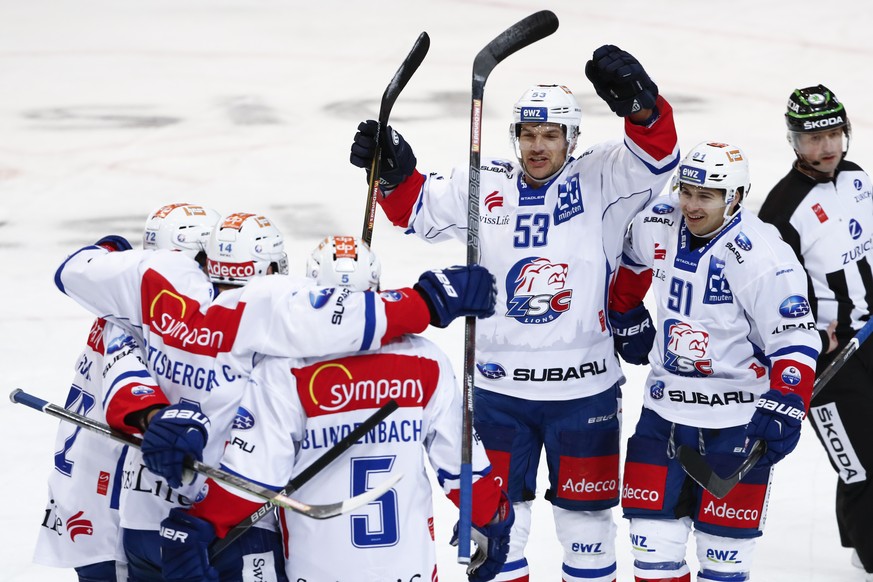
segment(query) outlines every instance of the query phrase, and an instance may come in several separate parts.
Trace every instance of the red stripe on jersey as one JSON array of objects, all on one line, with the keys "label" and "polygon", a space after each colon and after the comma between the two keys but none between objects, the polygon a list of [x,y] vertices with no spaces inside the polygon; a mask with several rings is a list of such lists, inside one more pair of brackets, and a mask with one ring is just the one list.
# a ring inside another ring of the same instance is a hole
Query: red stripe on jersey
[{"label": "red stripe on jersey", "polygon": [[92,350],[102,355],[104,351],[103,337],[104,329],[106,321],[101,318],[97,318],[92,325],[91,329],[90,329],[87,341],[87,346]]},{"label": "red stripe on jersey", "polygon": [[190,515],[209,522],[215,527],[217,538],[224,538],[229,530],[261,508],[262,504],[244,499],[223,488],[209,478],[204,486],[206,494],[204,499],[196,504],[188,511]]},{"label": "red stripe on jersey", "polygon": [[647,269],[638,274],[625,267],[619,267],[609,297],[609,309],[616,312],[625,313],[641,304],[651,284],[652,278],[652,269]]},{"label": "red stripe on jersey", "polygon": [[[495,517],[501,500],[501,489],[497,481],[492,474],[490,474],[479,479],[473,483],[472,490],[472,523],[479,527],[484,527]],[[459,507],[460,501],[460,489],[453,489],[446,495],[455,505]]]},{"label": "red stripe on jersey", "polygon": [[674,123],[672,106],[661,96],[657,96],[656,105],[659,112],[659,118],[654,124],[648,127],[634,124],[629,118],[625,118],[625,132],[632,141],[656,161],[664,160],[672,155],[677,142],[677,136]]},{"label": "red stripe on jersey", "polygon": [[308,366],[291,370],[297,381],[297,390],[305,412],[310,418],[326,415],[357,410],[379,408],[393,398],[400,407],[422,408],[426,406],[436,389],[439,378],[439,366],[436,361],[416,356],[392,354],[367,354],[324,361]]},{"label": "red stripe on jersey", "polygon": [[142,432],[142,427],[127,423],[131,415],[153,407],[160,407],[169,406],[170,402],[156,384],[143,384],[136,380],[119,388],[116,394],[110,401],[105,411],[106,421],[110,427],[128,434],[138,434]]},{"label": "red stripe on jersey", "polygon": [[770,375],[770,386],[784,394],[795,393],[802,398],[806,410],[809,410],[810,403],[815,377],[815,370],[808,366],[790,359],[781,359],[773,363]]},{"label": "red stripe on jersey", "polygon": [[425,179],[422,174],[415,170],[413,174],[396,187],[387,197],[377,196],[377,201],[382,208],[387,218],[396,226],[407,227],[416,201],[420,192]]},{"label": "red stripe on jersey", "polygon": [[169,281],[154,270],[148,269],[143,276],[141,285],[142,315],[143,323],[154,333],[163,338],[164,344],[190,353],[215,357],[218,353],[231,351],[245,306],[244,302],[239,304],[234,310],[219,306],[210,306],[205,315],[200,312],[200,303],[176,291]]},{"label": "red stripe on jersey", "polygon": [[405,334],[411,334],[420,333],[426,329],[430,322],[430,313],[426,303],[419,293],[410,287],[381,293],[380,297],[384,305],[387,323],[385,334],[381,341],[382,345]]}]

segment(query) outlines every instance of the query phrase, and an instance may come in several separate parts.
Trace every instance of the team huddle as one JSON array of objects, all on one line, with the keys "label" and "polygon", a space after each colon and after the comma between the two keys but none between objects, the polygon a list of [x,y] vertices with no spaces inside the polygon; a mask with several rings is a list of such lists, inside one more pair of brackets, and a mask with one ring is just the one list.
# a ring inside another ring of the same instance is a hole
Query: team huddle
[{"label": "team huddle", "polygon": [[[712,140],[680,154],[672,107],[634,56],[610,44],[595,50],[584,71],[598,94],[624,122],[621,138],[577,150],[582,111],[571,91],[563,85],[534,85],[515,104],[509,133],[516,159],[482,158],[479,218],[480,264],[426,270],[410,288],[380,289],[381,262],[363,240],[329,235],[307,257],[305,274],[292,275],[280,230],[264,215],[242,212],[226,214],[186,202],[162,206],[147,217],[141,250],[113,234],[73,253],[56,269],[56,287],[95,316],[64,407],[143,440],[141,448],[122,445],[61,422],[35,560],[71,569],[84,581],[384,581],[438,579],[428,461],[445,495],[460,505],[463,400],[449,357],[419,334],[429,326],[446,327],[459,317],[476,317],[471,534],[478,547],[466,572],[470,582],[523,582],[535,577],[525,557],[541,454],[546,453],[549,488],[541,495],[552,504],[565,582],[612,582],[632,577],[617,570],[616,552],[631,552],[635,582],[691,582],[685,546],[694,532],[701,582],[750,581],[756,540],[763,534],[774,466],[796,447],[807,414],[838,470],[837,517],[843,546],[854,548],[857,564],[873,581],[873,489],[868,488],[865,467],[873,462],[863,423],[873,409],[873,352],[865,343],[830,382],[813,390],[816,377],[867,321],[873,308],[873,247],[873,183],[861,168],[845,159],[852,130],[843,104],[823,85],[793,91],[785,118],[797,162],[755,215],[744,207],[750,192],[750,162],[741,147]],[[468,169],[444,174],[421,166],[401,133],[367,119],[354,136],[349,161],[362,169],[380,168],[378,203],[393,225],[430,243],[468,237]],[[404,476],[373,503],[323,521],[283,509],[263,511],[263,500],[187,470],[191,458],[278,492],[391,398],[399,407],[338,459],[314,475],[299,493],[308,504],[326,504],[368,492],[388,476]],[[719,474],[728,475],[758,448],[764,453],[722,498],[690,478],[676,454],[680,447],[692,448]],[[621,460],[621,390],[643,390],[643,408]],[[644,386],[626,385],[619,360],[651,367]],[[616,541],[616,506],[630,523],[630,542]],[[237,527],[259,511],[265,513],[248,528]]]}]

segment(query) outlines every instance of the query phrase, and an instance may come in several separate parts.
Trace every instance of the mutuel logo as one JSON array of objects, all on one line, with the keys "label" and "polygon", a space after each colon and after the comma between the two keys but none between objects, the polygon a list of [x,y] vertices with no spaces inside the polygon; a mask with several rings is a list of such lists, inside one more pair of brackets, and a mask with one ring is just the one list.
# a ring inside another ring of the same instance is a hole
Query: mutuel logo
[{"label": "mutuel logo", "polygon": [[683,180],[689,182],[702,185],[706,179],[706,171],[702,169],[696,168],[690,166],[682,165],[680,168],[680,175]]},{"label": "mutuel logo", "polygon": [[520,120],[524,122],[539,121],[544,122],[548,119],[548,109],[545,107],[521,107]]},{"label": "mutuel logo", "polygon": [[798,318],[805,317],[811,310],[809,303],[805,297],[797,295],[793,295],[786,298],[780,305],[779,312],[782,317],[789,318]]},{"label": "mutuel logo", "polygon": [[484,378],[495,380],[505,377],[507,374],[505,369],[498,363],[492,362],[488,362],[483,364],[478,363],[476,364],[477,368]]}]

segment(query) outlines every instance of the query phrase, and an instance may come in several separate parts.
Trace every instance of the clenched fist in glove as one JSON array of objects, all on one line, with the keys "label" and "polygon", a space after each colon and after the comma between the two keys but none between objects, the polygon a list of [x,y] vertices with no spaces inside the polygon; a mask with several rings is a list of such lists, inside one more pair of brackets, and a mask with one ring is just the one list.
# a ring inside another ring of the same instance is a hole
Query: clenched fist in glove
[{"label": "clenched fist in glove", "polygon": [[[379,140],[381,149],[380,160],[380,184],[385,188],[393,187],[401,183],[414,172],[417,161],[412,149],[402,136],[387,125],[382,130]],[[368,170],[368,179],[372,163],[376,153],[376,136],[378,129],[378,122],[374,120],[368,120],[360,123],[351,148],[350,160],[353,165]]]},{"label": "clenched fist in glove", "polygon": [[588,60],[584,72],[593,85],[597,93],[609,106],[611,110],[621,117],[626,117],[643,110],[654,109],[658,93],[657,85],[653,82],[635,57],[613,45],[604,45],[594,51],[592,60]]},{"label": "clenched fist in glove", "polygon": [[[505,563],[509,552],[510,533],[514,520],[514,510],[505,492],[501,492],[501,496],[497,511],[493,519],[489,523],[482,526],[473,525],[470,538],[476,543],[477,548],[467,569],[468,581],[473,582],[486,582],[493,579],[500,571]],[[454,527],[454,532],[450,544],[456,547],[458,543],[458,523]]]},{"label": "clenched fist in glove", "polygon": [[202,453],[208,438],[209,419],[195,406],[185,401],[162,409],[152,418],[144,435],[141,449],[145,466],[155,474],[163,477],[172,488],[179,488],[182,484],[185,457],[191,456],[200,462],[204,458]]},{"label": "clenched fist in glove", "polygon": [[648,354],[651,350],[655,339],[655,330],[650,314],[643,304],[640,305],[624,313],[610,310],[608,313],[609,321],[614,333],[614,342],[616,350],[621,357],[630,364],[641,365],[648,363]]},{"label": "clenched fist in glove", "polygon": [[762,440],[766,445],[765,453],[755,467],[766,467],[777,463],[794,450],[799,440],[802,421],[805,415],[804,403],[800,396],[794,393],[783,393],[775,389],[771,389],[760,397],[756,404],[756,409],[746,429],[747,445],[757,440]]},{"label": "clenched fist in glove", "polygon": [[487,269],[477,264],[467,266],[456,266],[428,271],[422,274],[413,288],[423,297],[429,309],[431,325],[442,328],[446,327],[457,317],[475,316],[481,318],[489,317],[494,314],[497,290],[495,278]]},{"label": "clenched fist in glove", "polygon": [[209,522],[190,515],[182,508],[172,508],[168,517],[161,522],[160,537],[162,571],[164,580],[171,582],[218,582],[219,578],[217,571],[209,565],[208,548],[215,535],[215,530]]}]

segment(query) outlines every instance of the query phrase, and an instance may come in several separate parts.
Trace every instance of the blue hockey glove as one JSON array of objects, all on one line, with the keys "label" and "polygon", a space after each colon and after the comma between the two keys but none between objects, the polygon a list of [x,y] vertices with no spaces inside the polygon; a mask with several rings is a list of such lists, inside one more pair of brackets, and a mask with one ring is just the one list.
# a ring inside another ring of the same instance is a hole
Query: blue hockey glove
[{"label": "blue hockey glove", "polygon": [[[418,162],[411,148],[404,138],[389,126],[385,126],[380,137],[381,154],[380,163],[380,184],[386,188],[396,186],[412,175]],[[350,160],[353,165],[367,170],[369,179],[369,174],[376,149],[376,137],[378,122],[374,120],[368,120],[360,123],[351,148]]]},{"label": "blue hockey glove", "polygon": [[766,443],[766,451],[755,467],[765,467],[777,463],[794,450],[799,441],[802,421],[805,415],[805,409],[803,401],[799,395],[793,393],[785,394],[775,389],[771,389],[760,397],[756,404],[756,409],[746,429],[747,447],[756,440],[761,440]]},{"label": "blue hockey glove", "polygon": [[614,333],[614,342],[616,350],[621,357],[630,364],[641,365],[648,363],[648,355],[654,343],[656,332],[650,314],[643,304],[641,304],[625,313],[613,311],[608,312],[609,321]]},{"label": "blue hockey glove", "polygon": [[[500,571],[505,563],[508,555],[510,542],[510,533],[514,520],[514,510],[505,492],[501,492],[501,497],[497,512],[489,524],[482,527],[474,525],[471,534],[471,539],[476,543],[477,548],[467,569],[468,581],[473,582],[486,582],[493,579]],[[449,544],[458,546],[458,523],[454,525],[453,536]]]},{"label": "blue hockey glove", "polygon": [[144,435],[141,449],[146,467],[155,474],[165,478],[171,487],[177,488],[182,485],[185,458],[189,456],[201,461],[203,457],[202,452],[208,438],[209,419],[195,406],[186,401],[164,408],[152,418]]},{"label": "blue hockey glove", "polygon": [[584,72],[593,85],[597,93],[609,106],[611,110],[621,117],[626,117],[643,109],[654,109],[658,91],[657,85],[653,82],[635,57],[613,45],[604,45],[594,51],[592,60],[588,60]]},{"label": "blue hockey glove", "polygon": [[497,292],[495,279],[487,269],[479,265],[456,266],[428,271],[422,274],[413,288],[424,298],[430,312],[430,324],[442,328],[447,327],[456,317],[474,316],[480,318],[489,317],[494,314]]},{"label": "blue hockey glove", "polygon": [[131,250],[132,246],[128,240],[119,235],[108,235],[103,237],[93,244],[100,246],[110,251],[122,251]]},{"label": "blue hockey glove", "polygon": [[209,565],[208,548],[215,535],[215,530],[209,522],[192,516],[180,508],[172,508],[168,517],[161,522],[160,537],[162,571],[164,579],[169,582],[218,582],[219,578],[216,570]]}]

